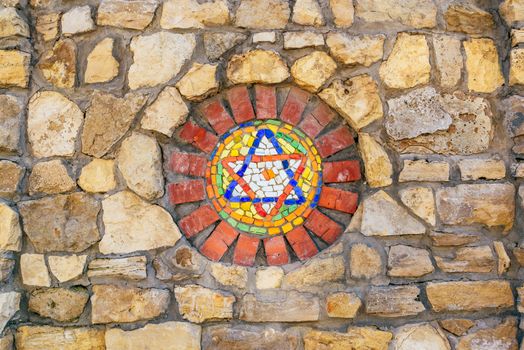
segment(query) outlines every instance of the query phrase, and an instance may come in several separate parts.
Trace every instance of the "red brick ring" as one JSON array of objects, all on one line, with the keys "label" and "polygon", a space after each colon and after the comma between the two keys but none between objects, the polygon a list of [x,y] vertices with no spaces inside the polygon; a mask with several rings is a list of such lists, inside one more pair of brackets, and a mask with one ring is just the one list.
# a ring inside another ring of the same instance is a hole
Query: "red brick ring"
[{"label": "red brick ring", "polygon": [[236,86],[200,104],[195,113],[176,133],[175,138],[178,147],[171,154],[169,168],[175,174],[168,188],[170,202],[173,206],[179,226],[186,238],[210,260],[229,262],[240,265],[284,265],[297,259],[304,261],[335,242],[343,232],[358,204],[358,194],[362,188],[360,159],[355,144],[354,134],[338,115],[316,97],[296,87],[255,85],[254,87]]}]

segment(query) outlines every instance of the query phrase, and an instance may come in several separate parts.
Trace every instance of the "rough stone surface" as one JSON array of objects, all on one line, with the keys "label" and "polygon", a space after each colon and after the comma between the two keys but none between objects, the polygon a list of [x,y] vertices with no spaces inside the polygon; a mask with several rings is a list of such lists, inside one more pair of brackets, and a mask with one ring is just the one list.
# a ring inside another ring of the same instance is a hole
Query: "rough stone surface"
[{"label": "rough stone surface", "polygon": [[343,279],[345,272],[345,265],[343,257],[337,255],[337,257],[318,259],[314,259],[297,269],[292,271],[285,275],[283,282],[283,288],[298,289],[308,286],[319,286],[324,285],[327,283],[337,281]]},{"label": "rough stone surface", "polygon": [[383,50],[385,39],[385,35],[372,35],[352,36],[342,33],[329,33],[327,36],[326,43],[328,46],[331,53],[336,60],[347,65],[363,65],[367,67],[380,60],[383,58]]},{"label": "rough stone surface", "polygon": [[197,285],[188,285],[184,286],[179,286],[175,287],[175,297],[178,304],[178,309],[182,317],[194,323],[202,323],[208,320],[229,319],[233,317],[233,304],[236,299],[234,296],[218,291],[213,290]]},{"label": "rough stone surface", "polygon": [[47,268],[45,262],[44,255],[40,254],[26,254],[21,254],[20,261],[20,267],[22,280],[23,284],[30,286],[50,287],[51,282]]},{"label": "rough stone surface", "polygon": [[295,62],[291,68],[291,74],[296,84],[309,91],[314,92],[318,90],[334,73],[337,67],[333,59],[327,54],[321,51],[315,51],[295,61]]},{"label": "rough stone surface", "polygon": [[241,55],[234,55],[230,60],[227,67],[227,77],[233,84],[250,83],[265,83],[270,84],[282,82],[289,77],[289,73],[287,65],[278,54],[272,51],[260,50],[253,50]]},{"label": "rough stone surface", "polygon": [[15,265],[15,260],[11,258],[0,258],[0,282],[4,282],[10,279],[13,274],[14,269]]},{"label": "rough stone surface", "polygon": [[235,14],[235,26],[253,29],[281,29],[285,27],[289,19],[290,13],[289,2],[282,0],[242,0]]},{"label": "rough stone surface", "polygon": [[0,293],[0,329],[3,331],[6,325],[13,316],[19,311],[20,307],[21,298],[21,294],[17,292],[7,292],[5,293]]},{"label": "rough stone surface", "polygon": [[187,99],[191,101],[199,101],[204,99],[210,95],[216,93],[219,87],[219,83],[216,76],[217,74],[217,65],[194,63],[190,69],[181,79],[176,85],[181,94]]},{"label": "rough stone surface", "polygon": [[522,0],[506,0],[499,6],[499,11],[502,16],[508,25],[512,25],[524,20],[524,12],[522,11],[523,5]]},{"label": "rough stone surface", "polygon": [[444,15],[444,18],[446,22],[447,31],[453,31],[471,34],[482,34],[491,31],[495,26],[495,24],[492,16],[489,12],[485,11],[471,3],[454,3],[449,6]]},{"label": "rough stone surface", "polygon": [[76,183],[70,176],[65,164],[60,160],[50,160],[52,161],[41,162],[37,163],[33,168],[29,177],[29,194],[32,195],[39,193],[52,194],[56,194],[70,191],[76,188]]},{"label": "rough stone surface", "polygon": [[28,111],[27,129],[28,139],[31,145],[33,155],[38,158],[57,156],[73,156],[75,152],[75,145],[84,117],[82,112],[75,103],[68,99],[60,93],[51,91],[45,91],[34,94],[29,102]]},{"label": "rough stone surface", "polygon": [[[240,33],[223,33],[205,32],[203,37],[204,41],[205,51],[208,58],[213,61],[218,59],[226,52],[247,39],[247,35]],[[255,39],[253,36],[253,40],[255,43]]]},{"label": "rough stone surface", "polygon": [[472,180],[485,179],[490,180],[501,179],[505,177],[506,173],[506,167],[504,161],[500,160],[492,159],[462,159],[458,164],[462,180]]},{"label": "rough stone surface", "polygon": [[22,177],[24,173],[24,168],[13,162],[5,160],[1,160],[0,163],[0,197],[10,198],[14,196],[17,191]]},{"label": "rough stone surface", "polygon": [[400,23],[404,25],[416,28],[431,28],[436,26],[437,22],[437,8],[433,1],[427,0],[359,0],[356,4],[356,16],[368,22],[393,22]]},{"label": "rough stone surface", "polygon": [[341,28],[345,28],[349,27],[353,24],[354,20],[354,8],[352,0],[329,0],[329,5],[332,13],[335,26]]},{"label": "rough stone surface", "polygon": [[436,68],[439,77],[440,85],[445,88],[451,88],[457,85],[461,78],[463,63],[463,59],[461,51],[461,41],[455,37],[447,35],[433,35],[433,46],[435,54],[435,60]]},{"label": "rough stone surface", "polygon": [[105,228],[105,234],[99,245],[99,249],[101,253],[106,254],[116,253],[117,254],[128,253],[136,251],[147,250],[174,245],[179,239],[181,235],[170,214],[162,208],[158,206],[149,204],[134,194],[128,191],[121,191],[103,200],[102,204],[104,212],[103,217],[103,221]]},{"label": "rough stone surface", "polygon": [[484,273],[493,272],[495,265],[495,261],[492,250],[489,246],[481,246],[479,247],[469,247],[457,249],[454,258],[449,259],[438,256],[435,256],[435,260],[439,268],[443,271],[449,273]]},{"label": "rough stone surface", "polygon": [[50,41],[56,39],[59,32],[60,13],[54,13],[44,14],[37,17],[36,20],[36,25],[35,25],[37,33],[41,36],[44,41]]},{"label": "rough stone surface", "polygon": [[241,301],[239,318],[244,321],[249,322],[296,322],[315,321],[319,319],[320,305],[318,298],[309,294],[299,293],[295,291],[279,292],[265,294],[258,297],[252,294],[245,294]]},{"label": "rough stone surface", "polygon": [[211,275],[222,285],[227,286],[231,286],[242,289],[246,288],[248,277],[248,272],[246,268],[242,266],[227,266],[220,264],[211,264]]},{"label": "rough stone surface", "polygon": [[93,20],[91,16],[91,10],[90,6],[86,5],[85,6],[75,7],[63,14],[61,18],[61,29],[63,34],[67,36],[82,33],[88,32],[94,30],[96,27]]},{"label": "rough stone surface", "polygon": [[84,191],[93,193],[102,192],[108,192],[114,189],[117,185],[115,175],[115,160],[94,159],[89,163],[83,167],[78,180],[78,184]]},{"label": "rough stone surface", "polygon": [[284,272],[282,268],[274,266],[256,270],[256,288],[260,290],[280,288],[284,276]]},{"label": "rough stone surface", "polygon": [[81,287],[77,287],[69,289],[61,288],[40,289],[31,293],[29,297],[29,310],[38,314],[43,317],[53,319],[60,322],[69,322],[78,318],[82,313],[89,298],[87,290]]},{"label": "rough stone surface", "polygon": [[38,349],[45,350],[57,349],[66,350],[105,350],[104,330],[86,327],[72,327],[68,328],[45,326],[22,326],[18,328],[16,335],[16,347],[20,350],[34,350]]},{"label": "rough stone surface", "polygon": [[424,306],[419,300],[419,295],[420,291],[418,287],[414,286],[393,286],[391,287],[372,287],[368,292],[365,299],[366,313],[382,317],[402,317],[419,314],[425,310]]},{"label": "rough stone surface", "polygon": [[326,299],[326,311],[329,317],[342,318],[354,318],[362,305],[360,298],[354,293],[339,292],[328,295]]},{"label": "rough stone surface", "polygon": [[511,264],[511,260],[506,250],[503,242],[499,241],[495,241],[493,244],[495,252],[497,256],[497,271],[499,275],[501,275],[505,273],[509,268]]},{"label": "rough stone surface", "polygon": [[433,272],[434,268],[433,264],[430,258],[430,254],[427,250],[404,245],[395,245],[390,248],[388,256],[388,275],[392,277],[420,277]]},{"label": "rough stone surface", "polygon": [[22,247],[22,231],[20,227],[19,218],[18,214],[10,207],[6,204],[0,202],[0,251],[20,251]]},{"label": "rough stone surface", "polygon": [[323,46],[325,42],[324,40],[324,36],[321,34],[306,31],[304,32],[285,32],[283,36],[284,36],[284,49],[298,49],[302,48],[311,47]]},{"label": "rough stone surface", "polygon": [[365,177],[367,182],[370,187],[381,187],[388,186],[392,183],[393,167],[388,155],[382,146],[378,143],[374,137],[366,133],[360,133],[358,146],[362,156],[365,166]]},{"label": "rough stone surface", "polygon": [[87,275],[90,278],[95,278],[99,277],[108,278],[118,278],[130,280],[142,280],[147,278],[147,272],[146,268],[147,260],[146,256],[138,256],[134,257],[119,258],[105,259],[94,259],[89,264]]},{"label": "rough stone surface", "polygon": [[441,182],[449,181],[450,173],[450,167],[449,163],[436,161],[432,162],[425,160],[404,160],[402,170],[399,175],[399,182],[419,181],[420,182],[426,181]]},{"label": "rough stone surface", "polygon": [[445,320],[441,320],[437,323],[445,330],[457,336],[464,335],[468,330],[472,328],[475,324],[472,320],[466,319],[449,319]]},{"label": "rough stone surface", "polygon": [[346,333],[331,332],[312,330],[305,334],[304,339],[304,346],[305,350],[330,349],[362,349],[387,350],[393,335],[389,332],[379,330],[373,327],[350,327]]},{"label": "rough stone surface", "polygon": [[0,95],[0,151],[9,152],[9,153],[18,151],[20,136],[20,130],[22,106],[15,96],[7,95]]},{"label": "rough stone surface", "polygon": [[51,272],[60,283],[70,281],[75,279],[82,275],[87,259],[87,255],[69,255],[67,256],[48,256],[48,262],[49,268]]},{"label": "rough stone surface", "polygon": [[435,201],[433,191],[431,188],[421,187],[409,187],[411,188],[406,188],[399,191],[399,195],[402,202],[405,205],[415,213],[419,217],[425,221],[429,224],[433,226],[436,224],[436,218]]},{"label": "rough stone surface", "polygon": [[368,246],[365,244],[360,243],[352,245],[350,252],[350,262],[351,276],[354,278],[363,278],[370,279],[379,275],[382,271],[382,260],[379,254],[375,249]]},{"label": "rough stone surface", "polygon": [[171,136],[176,128],[185,122],[189,111],[187,106],[176,88],[168,86],[161,92],[153,103],[147,107],[141,121],[141,127],[144,129],[157,131],[169,137]]},{"label": "rough stone surface", "polygon": [[97,24],[103,26],[110,26],[122,28],[137,29],[144,29],[150,24],[153,19],[158,4],[158,0],[135,0],[131,1],[121,0],[102,0],[98,8],[97,15]]},{"label": "rough stone surface", "polygon": [[292,22],[303,25],[319,26],[324,25],[324,19],[321,8],[317,0],[297,0],[293,8]]},{"label": "rough stone surface", "polygon": [[434,246],[439,247],[449,247],[460,246],[475,243],[479,241],[481,237],[478,235],[466,233],[459,233],[461,232],[454,233],[444,232],[430,231],[429,235]]},{"label": "rough stone surface", "polygon": [[478,39],[473,38],[463,43],[466,56],[466,67],[468,78],[468,89],[472,91],[484,93],[491,93],[504,84],[504,78],[501,71],[498,52],[495,44],[493,40],[484,38]]},{"label": "rough stone surface", "polygon": [[203,28],[209,26],[218,26],[228,24],[229,20],[229,14],[228,5],[225,0],[215,0],[210,2],[200,3],[195,0],[167,0],[163,5],[160,24],[163,29],[169,29],[180,28],[184,29],[191,28]]},{"label": "rough stone surface", "polygon": [[77,51],[75,43],[69,39],[57,41],[51,50],[47,51],[38,64],[38,68],[41,70],[42,74],[48,82],[59,88],[71,88],[75,86],[76,76],[76,51]]},{"label": "rough stone surface", "polygon": [[22,51],[14,50],[0,50],[0,87],[14,87],[27,88],[29,81],[30,73],[29,64],[30,66],[31,55]]},{"label": "rough stone surface", "polygon": [[98,43],[89,54],[87,57],[87,64],[85,74],[85,83],[99,83],[108,82],[114,79],[118,74],[120,65],[113,55],[114,38],[105,38]]},{"label": "rough stone surface", "polygon": [[509,81],[510,85],[516,85],[520,84],[520,85],[524,84],[524,49],[516,48],[511,51],[510,56],[510,76]]},{"label": "rough stone surface", "polygon": [[180,246],[182,247],[168,249],[162,253],[153,261],[153,265],[156,271],[156,277],[161,280],[166,281],[181,281],[193,278],[198,278],[203,274],[207,264],[207,260],[198,252],[196,250],[186,246]]},{"label": "rough stone surface", "polygon": [[501,349],[516,350],[518,346],[517,337],[517,327],[515,318],[508,318],[494,327],[490,328],[485,328],[471,333],[461,338],[456,347],[457,350],[470,350],[479,349],[479,348],[488,350],[495,349]]},{"label": "rough stone surface", "polygon": [[15,36],[29,37],[30,35],[29,26],[22,17],[18,14],[17,10],[13,7],[9,7],[0,9],[0,38]]},{"label": "rough stone surface", "polygon": [[239,350],[255,348],[259,350],[271,350],[275,349],[290,350],[295,350],[300,342],[299,336],[289,331],[279,331],[272,328],[243,329],[239,328],[233,328],[221,326],[214,326],[208,327],[204,330],[202,342],[205,348],[220,350]]},{"label": "rough stone surface", "polygon": [[421,349],[444,350],[451,350],[451,347],[445,335],[439,328],[436,328],[431,325],[426,323],[426,324],[407,325],[396,330],[393,342],[393,346],[395,350],[414,350]]}]

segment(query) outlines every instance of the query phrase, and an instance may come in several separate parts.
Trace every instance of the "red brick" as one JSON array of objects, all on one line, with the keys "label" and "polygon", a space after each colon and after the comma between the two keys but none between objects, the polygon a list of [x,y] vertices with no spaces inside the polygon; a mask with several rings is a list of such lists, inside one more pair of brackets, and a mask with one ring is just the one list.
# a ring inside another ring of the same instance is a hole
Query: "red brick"
[{"label": "red brick", "polygon": [[233,258],[233,262],[238,265],[247,266],[252,266],[255,260],[259,245],[260,239],[242,234],[241,234],[237,242],[234,253]]},{"label": "red brick", "polygon": [[217,97],[202,104],[200,107],[201,114],[205,117],[216,132],[220,135],[232,128],[235,124],[233,120],[229,114],[225,109],[220,99]]},{"label": "red brick", "polygon": [[256,105],[256,113],[258,119],[275,119],[277,114],[276,105],[277,105],[276,96],[276,88],[271,86],[255,85]]},{"label": "red brick", "polygon": [[189,180],[181,182],[173,183],[169,184],[168,189],[170,201],[171,204],[177,204],[193,202],[199,201],[205,199],[205,185],[203,180]]},{"label": "red brick", "polygon": [[321,156],[324,158],[336,153],[354,144],[354,140],[352,135],[348,128],[343,124],[336,129],[324,135],[317,140],[316,143],[317,148]]},{"label": "red brick", "polygon": [[179,226],[184,233],[187,238],[191,238],[211,225],[215,222],[219,220],[219,217],[215,210],[209,205],[205,205],[200,207],[189,215],[185,217],[178,221]]},{"label": "red brick", "polygon": [[289,92],[285,103],[283,107],[280,115],[280,119],[287,123],[294,125],[298,124],[305,109],[311,95],[307,92],[296,87],[292,87]]},{"label": "red brick", "polygon": [[299,125],[299,128],[306,133],[309,137],[314,138],[321,132],[324,127],[324,126],[321,125],[311,113],[307,113]]},{"label": "red brick", "polygon": [[172,171],[179,174],[197,176],[204,176],[207,164],[207,159],[204,157],[195,154],[191,154],[177,151],[173,151],[171,158],[170,167]]},{"label": "red brick", "polygon": [[298,226],[288,233],[285,236],[288,241],[293,249],[295,253],[300,260],[304,260],[314,256],[318,253],[318,249],[313,240],[302,226]]},{"label": "red brick", "polygon": [[357,181],[361,178],[360,164],[358,160],[345,160],[347,161],[327,162],[323,162],[323,179],[324,183],[337,183]]},{"label": "red brick", "polygon": [[352,214],[356,211],[358,204],[358,194],[353,192],[345,191],[340,189],[324,186],[321,193],[318,205],[325,208],[332,209],[343,212]]},{"label": "red brick", "polygon": [[310,230],[316,235],[329,244],[331,244],[335,242],[337,238],[341,235],[343,231],[341,226],[331,219],[317,210],[313,210],[308,218],[305,223],[304,226]]},{"label": "red brick", "polygon": [[200,248],[200,252],[209,259],[213,261],[219,261],[227,251],[237,237],[239,233],[223,220],[215,229],[204,243]]},{"label": "red brick", "polygon": [[184,125],[179,135],[181,139],[187,142],[192,144],[199,149],[205,152],[211,152],[214,148],[218,140],[218,137],[212,133],[192,122],[188,120]]},{"label": "red brick", "polygon": [[249,92],[246,86],[240,86],[229,89],[227,92],[227,97],[232,110],[234,119],[238,123],[242,123],[255,118],[255,115],[250,97]]},{"label": "red brick", "polygon": [[268,238],[264,239],[264,246],[268,265],[284,265],[290,262],[289,253],[288,253],[285,240],[283,236],[274,236],[276,237]]},{"label": "red brick", "polygon": [[319,103],[316,107],[311,113],[319,123],[320,125],[324,127],[331,122],[336,115],[336,114],[328,105],[323,102],[319,102]]}]

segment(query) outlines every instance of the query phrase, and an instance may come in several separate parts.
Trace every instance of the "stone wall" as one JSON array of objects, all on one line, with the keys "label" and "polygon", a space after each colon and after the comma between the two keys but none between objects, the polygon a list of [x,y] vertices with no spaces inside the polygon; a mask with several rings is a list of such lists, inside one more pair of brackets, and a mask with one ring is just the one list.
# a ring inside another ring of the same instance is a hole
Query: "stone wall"
[{"label": "stone wall", "polygon": [[[524,99],[521,95],[524,73],[524,1],[372,0],[67,0],[0,0],[0,327],[0,349],[110,349],[396,349],[518,350],[522,334],[520,318],[524,258],[521,179],[524,175]],[[215,146],[236,126],[250,120],[281,119],[301,141],[313,140],[306,155],[320,153],[323,170],[315,209],[304,213],[279,235],[259,236],[231,227],[218,208],[209,179]]]}]

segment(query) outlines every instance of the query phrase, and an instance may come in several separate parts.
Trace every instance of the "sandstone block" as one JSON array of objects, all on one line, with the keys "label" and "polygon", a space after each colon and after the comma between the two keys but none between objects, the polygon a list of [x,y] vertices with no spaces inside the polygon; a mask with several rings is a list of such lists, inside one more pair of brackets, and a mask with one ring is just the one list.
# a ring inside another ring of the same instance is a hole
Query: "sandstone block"
[{"label": "sandstone block", "polygon": [[425,323],[427,324],[406,325],[397,329],[393,341],[394,350],[408,350],[421,349],[444,350],[451,350],[451,347],[444,333],[438,328],[433,327],[431,324]]},{"label": "sandstone block", "polygon": [[462,180],[471,180],[486,179],[490,180],[501,179],[505,177],[506,173],[506,169],[505,164],[503,160],[489,159],[462,159],[458,164],[460,171]]},{"label": "sandstone block", "polygon": [[45,262],[44,255],[40,254],[22,254],[20,258],[20,267],[22,280],[23,284],[29,286],[33,286],[50,287],[51,282],[47,268]]},{"label": "sandstone block", "polygon": [[131,1],[123,0],[102,0],[98,8],[97,15],[97,24],[103,26],[111,26],[115,27],[142,30],[146,28],[152,21],[158,4],[158,0],[135,0]]},{"label": "sandstone block", "polygon": [[[243,42],[247,39],[247,35],[240,33],[228,32],[224,33],[206,32],[204,34],[204,45],[207,57],[213,61],[217,60],[225,53],[237,45]],[[255,33],[253,36],[253,42],[257,42],[255,40]]]},{"label": "sandstone block", "polygon": [[382,331],[372,327],[350,327],[347,333],[329,332],[312,330],[304,335],[304,346],[305,350],[315,350],[323,348],[330,349],[362,349],[387,350],[393,335],[390,332]]},{"label": "sandstone block", "polygon": [[9,95],[0,95],[0,151],[12,153],[18,153],[19,149],[21,118],[22,106],[16,97]]},{"label": "sandstone block", "polygon": [[76,182],[72,179],[66,166],[61,160],[50,160],[52,161],[38,162],[33,168],[29,177],[29,194],[32,195],[40,193],[51,194],[57,194],[74,190],[76,187]]},{"label": "sandstone block", "polygon": [[303,25],[320,26],[324,25],[324,18],[322,14],[321,8],[317,0],[297,0],[294,6],[293,11],[292,22]]},{"label": "sandstone block", "polygon": [[282,268],[274,266],[261,269],[257,269],[256,274],[256,288],[260,290],[280,288],[284,276],[284,272]]},{"label": "sandstone block", "polygon": [[70,289],[60,288],[39,289],[32,292],[29,297],[29,302],[28,306],[30,311],[34,312],[45,318],[50,318],[60,322],[68,322],[73,321],[81,315],[89,298],[89,293],[85,288],[79,287],[75,287]]},{"label": "sandstone block", "polygon": [[36,19],[36,25],[35,25],[37,33],[42,36],[42,38],[45,42],[53,40],[58,36],[59,31],[60,13],[51,13],[39,15]]},{"label": "sandstone block", "polygon": [[479,39],[473,38],[463,43],[466,56],[466,68],[468,76],[468,89],[472,91],[483,93],[492,93],[505,83],[502,75],[498,52],[495,44],[492,39],[481,38]]},{"label": "sandstone block", "polygon": [[271,350],[275,349],[284,350],[293,350],[297,348],[300,341],[298,335],[291,331],[279,331],[273,328],[262,327],[254,329],[251,326],[249,329],[237,328],[233,328],[225,326],[208,327],[204,330],[202,342],[204,348],[209,348],[219,350],[229,350],[233,349],[238,350],[255,348],[261,350]]},{"label": "sandstone block", "polygon": [[302,32],[284,32],[284,49],[298,49],[302,48],[311,47],[323,46],[325,42],[324,43],[324,38],[323,34],[306,31]]},{"label": "sandstone block", "polygon": [[277,292],[256,296],[252,294],[248,294],[244,295],[241,301],[239,318],[244,321],[249,322],[295,322],[316,321],[319,319],[320,305],[318,298],[308,294],[300,293],[293,291],[287,292]]},{"label": "sandstone block", "polygon": [[30,66],[31,55],[22,51],[14,50],[0,50],[0,87],[14,87],[27,88],[29,81],[30,73],[29,64]]},{"label": "sandstone block", "polygon": [[354,278],[361,278],[370,279],[377,276],[382,273],[382,260],[379,253],[375,249],[368,246],[362,243],[352,245],[350,252],[350,262],[351,276]]},{"label": "sandstone block", "polygon": [[283,0],[242,0],[235,14],[235,26],[253,29],[281,29],[286,26],[290,15],[290,10],[288,2]]},{"label": "sandstone block", "polygon": [[434,226],[436,223],[436,218],[435,201],[433,191],[431,188],[421,187],[411,187],[399,191],[400,198],[402,202],[418,216],[429,224]]},{"label": "sandstone block", "polygon": [[216,77],[217,71],[217,65],[193,63],[190,69],[181,79],[176,85],[181,94],[187,99],[191,101],[199,101],[204,99],[210,95],[216,93],[219,87],[219,82]]},{"label": "sandstone block", "polygon": [[352,26],[354,19],[354,8],[352,0],[329,0],[329,5],[333,16],[333,20],[336,27],[342,28],[346,28]]},{"label": "sandstone block", "polygon": [[484,328],[469,334],[460,338],[456,348],[458,350],[473,350],[479,347],[478,343],[485,349],[507,349],[516,350],[518,346],[517,337],[517,330],[515,318],[509,317],[499,324],[491,328]]},{"label": "sandstone block", "polygon": [[227,0],[215,0],[210,2],[200,3],[195,0],[167,0],[163,5],[160,24],[163,29],[168,29],[181,28],[185,29],[190,28],[203,28],[209,26],[216,26],[227,25],[229,22],[229,12]]},{"label": "sandstone block", "polygon": [[233,296],[220,291],[213,290],[197,285],[187,285],[185,286],[179,286],[175,287],[175,297],[178,304],[179,311],[185,319],[195,323],[202,323],[209,320],[224,319],[231,319],[233,316],[233,304],[237,298]]},{"label": "sandstone block", "polygon": [[338,281],[343,279],[345,274],[345,263],[342,256],[336,256],[337,257],[311,259],[308,263],[290,272],[284,276],[283,283],[283,288],[290,289],[298,289],[310,286],[319,286],[326,285],[326,283]]},{"label": "sandstone block", "polygon": [[431,261],[429,252],[425,249],[421,249],[404,245],[395,245],[390,248],[388,256],[388,275],[392,277],[420,277],[433,272],[434,268],[432,261]]},{"label": "sandstone block", "polygon": [[0,251],[20,251],[22,247],[22,231],[20,227],[19,217],[17,213],[10,207],[4,203],[0,203]]},{"label": "sandstone block", "polygon": [[512,26],[524,20],[524,4],[522,0],[506,0],[501,3],[499,7],[499,11],[501,15],[509,26]]},{"label": "sandstone block", "polygon": [[105,38],[98,43],[89,54],[87,57],[87,64],[85,74],[85,82],[89,84],[108,82],[114,79],[118,74],[120,65],[113,55],[114,38]]},{"label": "sandstone block", "polygon": [[399,182],[419,181],[423,181],[444,182],[449,181],[450,167],[448,162],[437,162],[439,161],[430,162],[426,160],[404,160],[402,170],[399,175]]},{"label": "sandstone block", "polygon": [[147,278],[147,272],[146,268],[147,260],[146,256],[137,256],[135,257],[96,259],[92,260],[89,264],[87,274],[88,278],[95,278],[99,277],[104,278],[114,278],[130,280],[142,280]]},{"label": "sandstone block", "polygon": [[91,31],[95,29],[96,27],[93,20],[91,16],[91,10],[90,6],[86,5],[85,6],[75,7],[68,11],[63,14],[61,20],[61,25],[62,33],[67,36],[75,34],[83,33]]},{"label": "sandstone block", "polygon": [[153,266],[156,271],[156,277],[161,280],[183,281],[183,280],[199,278],[204,272],[208,262],[198,251],[187,246],[179,246],[181,247],[168,249],[157,256],[153,261]]},{"label": "sandstone block", "polygon": [[51,273],[55,276],[60,283],[70,281],[75,279],[82,275],[87,259],[87,255],[69,255],[67,256],[48,256],[48,262]]},{"label": "sandstone block", "polygon": [[432,28],[436,26],[437,22],[436,18],[437,14],[437,8],[433,1],[427,0],[359,0],[356,4],[356,15],[363,20],[367,22],[381,22],[385,24],[389,24],[394,23],[401,24],[415,28]]},{"label": "sandstone block", "polygon": [[339,292],[330,294],[326,298],[326,310],[329,317],[344,318],[354,318],[362,305],[360,298],[354,293]]},{"label": "sandstone block", "polygon": [[0,163],[0,197],[11,198],[14,196],[18,189],[19,184],[24,174],[24,168],[13,162],[5,160],[1,160]]},{"label": "sandstone block", "polygon": [[392,182],[393,168],[388,155],[382,146],[378,143],[374,137],[366,133],[360,133],[358,146],[364,162],[365,168],[364,168],[366,180],[370,187],[380,187],[389,186]]},{"label": "sandstone block", "polygon": [[438,267],[445,272],[452,273],[487,273],[493,271],[495,266],[495,262],[491,248],[488,246],[481,246],[479,247],[470,247],[458,249],[455,253],[455,257],[451,259],[444,258],[439,256],[434,256]]},{"label": "sandstone block", "polygon": [[510,85],[520,85],[524,84],[524,49],[516,48],[511,50],[510,57],[510,76],[509,81]]},{"label": "sandstone block", "polygon": [[20,350],[53,350],[57,349],[64,350],[105,350],[104,330],[92,328],[78,327],[70,327],[66,328],[46,326],[22,326],[17,329],[16,338],[16,347]]},{"label": "sandstone block", "polygon": [[289,77],[289,73],[287,65],[278,54],[272,51],[260,50],[253,50],[241,55],[234,55],[230,60],[227,67],[227,77],[233,84],[256,83],[263,83],[272,84],[281,82],[285,80]]},{"label": "sandstone block", "polygon": [[492,15],[488,12],[483,10],[472,3],[458,3],[452,3],[445,12],[444,17],[448,31],[452,31],[461,32],[469,34],[482,34],[490,31],[494,29],[495,25]]},{"label": "sandstone block", "polygon": [[296,60],[291,68],[291,74],[296,84],[309,91],[315,92],[335,73],[337,66],[334,60],[327,54],[321,51],[315,51]]},{"label": "sandstone block", "polygon": [[6,325],[13,316],[19,311],[20,307],[21,297],[21,293],[15,292],[7,292],[5,293],[0,293],[0,329],[3,331]]},{"label": "sandstone block", "polygon": [[368,292],[365,299],[365,309],[367,314],[388,318],[393,317],[403,317],[415,315],[425,311],[425,307],[419,300],[420,289],[415,286],[395,286],[393,287],[372,287]]},{"label": "sandstone block", "polygon": [[334,33],[336,32],[327,34],[326,43],[328,46],[331,53],[336,60],[347,65],[363,65],[367,67],[382,59],[383,55],[383,48],[385,39],[385,35],[371,35],[351,36],[344,33]]},{"label": "sandstone block", "polygon": [[141,121],[141,127],[145,129],[157,131],[171,137],[175,129],[186,121],[187,116],[189,112],[188,108],[177,89],[173,87],[168,86],[160,93],[155,101],[145,110],[144,115]]},{"label": "sandstone block", "polygon": [[475,324],[472,320],[466,319],[448,319],[444,320],[437,321],[442,328],[451,333],[458,336],[464,335],[468,330],[472,328]]},{"label": "sandstone block", "polygon": [[450,88],[455,87],[461,78],[463,63],[463,59],[461,51],[461,44],[460,40],[454,37],[446,35],[435,35],[433,38],[433,45],[435,53],[435,58],[436,68],[439,77],[440,85],[445,88]]},{"label": "sandstone block", "polygon": [[93,193],[102,192],[108,192],[116,188],[115,169],[115,160],[95,159],[83,167],[77,183],[84,191]]},{"label": "sandstone block", "polygon": [[30,37],[29,27],[25,20],[18,14],[16,8],[12,7],[6,7],[0,9],[0,38],[15,36]]},{"label": "sandstone block", "polygon": [[76,55],[77,51],[75,43],[70,39],[64,39],[56,42],[52,49],[45,53],[40,60],[37,66],[46,80],[50,83],[59,88],[72,88],[75,86],[76,76]]}]

